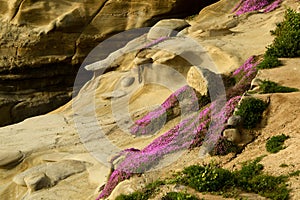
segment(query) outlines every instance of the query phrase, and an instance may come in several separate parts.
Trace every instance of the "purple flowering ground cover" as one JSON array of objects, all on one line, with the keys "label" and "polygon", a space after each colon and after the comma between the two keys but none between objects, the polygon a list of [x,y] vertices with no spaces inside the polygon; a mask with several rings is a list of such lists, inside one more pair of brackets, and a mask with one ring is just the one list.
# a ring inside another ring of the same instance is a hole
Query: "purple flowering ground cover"
[{"label": "purple flowering ground cover", "polygon": [[[114,159],[120,156],[125,157],[122,161],[112,173],[106,185],[97,199],[108,197],[116,186],[122,181],[129,178],[137,173],[142,173],[158,165],[161,160],[170,154],[198,146],[201,146],[204,142],[214,148],[214,144],[222,137],[221,134],[225,127],[227,120],[233,113],[242,95],[249,87],[257,72],[256,67],[258,63],[253,55],[241,66],[237,70],[233,72],[232,77],[236,79],[236,84],[230,89],[230,95],[227,94],[228,101],[222,106],[218,100],[208,104],[197,111],[193,110],[193,106],[185,107],[192,110],[191,114],[185,118],[177,125],[157,138],[147,146],[140,150],[132,148],[123,150]],[[196,105],[192,103],[197,101],[196,97],[189,86],[184,86],[171,95],[159,108],[149,113],[139,120],[138,119],[131,130],[133,134],[150,134],[151,131],[157,131],[152,124],[157,124],[161,116],[166,115],[167,110],[178,104],[179,100],[190,100],[191,104],[187,105]]]},{"label": "purple flowering ground cover", "polygon": [[233,13],[234,11],[236,15],[241,15],[245,13],[261,10],[264,12],[270,12],[274,10],[279,7],[282,1],[283,0],[241,0],[235,7],[233,10]]}]

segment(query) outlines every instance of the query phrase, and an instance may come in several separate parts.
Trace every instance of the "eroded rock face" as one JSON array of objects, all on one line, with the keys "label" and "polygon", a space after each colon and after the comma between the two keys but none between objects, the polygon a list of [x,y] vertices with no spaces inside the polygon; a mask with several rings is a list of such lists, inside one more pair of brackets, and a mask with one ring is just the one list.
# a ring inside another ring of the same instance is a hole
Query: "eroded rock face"
[{"label": "eroded rock face", "polygon": [[[115,33],[130,29],[149,26],[164,18],[178,18],[197,13],[201,8],[216,1],[170,0],[165,0],[141,2],[142,1],[89,0],[69,1],[71,0],[55,1],[40,0],[36,1],[24,0],[14,0],[10,1],[0,0],[0,95],[5,101],[0,100],[0,110],[4,117],[0,117],[0,126],[20,121],[27,117],[47,112],[65,103],[70,99],[74,80],[79,66],[88,53],[100,42]],[[119,41],[115,43],[115,48],[120,47]],[[104,59],[100,56],[97,60]]]},{"label": "eroded rock face", "polygon": [[84,162],[72,160],[63,160],[65,161],[61,161],[52,163],[47,163],[36,166],[25,171],[15,176],[13,180],[16,184],[24,186],[26,186],[32,191],[52,186],[56,184],[60,181],[67,178],[68,177],[75,174],[80,173],[86,170],[86,166]]}]

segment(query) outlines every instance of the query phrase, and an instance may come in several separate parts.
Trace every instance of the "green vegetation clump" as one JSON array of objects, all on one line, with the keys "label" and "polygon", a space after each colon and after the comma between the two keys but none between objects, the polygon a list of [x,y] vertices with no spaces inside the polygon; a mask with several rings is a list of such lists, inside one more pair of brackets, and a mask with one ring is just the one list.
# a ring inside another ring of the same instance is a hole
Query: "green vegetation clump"
[{"label": "green vegetation clump", "polygon": [[[167,179],[165,182],[161,181],[157,181],[147,186],[142,191],[136,192],[129,195],[122,195],[116,198],[119,200],[145,200],[151,197],[152,194],[158,191],[158,187],[165,184],[180,184],[188,186],[200,192],[209,192],[221,194],[225,197],[238,197],[239,194],[243,192],[249,192],[256,193],[262,196],[275,200],[288,200],[290,191],[286,186],[287,176],[271,176],[263,173],[263,165],[259,163],[263,157],[261,157],[254,160],[243,163],[242,168],[239,170],[231,172],[231,171],[221,168],[215,164],[210,164],[202,166],[197,165],[193,165],[186,168],[181,172],[176,174],[173,179]],[[192,200],[197,199],[197,197],[181,192],[170,192],[161,199],[166,200]],[[293,174],[298,175],[298,171]]]},{"label": "green vegetation clump", "polygon": [[260,89],[260,93],[264,94],[269,93],[286,93],[299,91],[298,89],[294,88],[287,87],[279,85],[278,83],[272,82],[273,81],[263,80],[265,81],[261,81],[260,85],[259,83]]},{"label": "green vegetation clump", "polygon": [[219,168],[212,164],[210,164],[206,166],[202,166],[196,165],[190,166],[184,169],[182,173],[182,177],[180,181],[182,184],[187,185],[195,189],[200,192],[214,192],[225,189],[232,185],[233,185],[233,174],[229,171],[225,169]]},{"label": "green vegetation clump", "polygon": [[275,68],[282,65],[281,61],[275,56],[271,55],[267,55],[265,54],[262,62],[257,65],[256,68],[259,69],[268,69]]},{"label": "green vegetation clump", "polygon": [[272,137],[268,140],[267,141],[266,146],[266,150],[271,153],[276,153],[285,148],[283,146],[285,140],[286,140],[290,137],[283,134],[282,134],[278,136],[274,136]]},{"label": "green vegetation clump", "polygon": [[199,200],[198,198],[190,194],[188,194],[180,192],[171,192],[167,193],[163,198],[162,196],[162,200]]},{"label": "green vegetation clump", "polygon": [[266,55],[268,56],[281,57],[299,57],[300,55],[300,14],[295,11],[291,9],[287,9],[283,22],[278,23],[276,29],[270,32],[276,36],[272,44],[268,47],[267,48]]},{"label": "green vegetation clump", "polygon": [[291,177],[295,176],[299,176],[300,174],[300,170],[299,170],[292,172],[288,175]]},{"label": "green vegetation clump", "polygon": [[183,177],[181,183],[189,186],[201,192],[207,191],[212,192],[223,192],[223,194],[228,194],[232,190],[238,188],[243,191],[251,192],[256,193],[268,198],[278,200],[284,200],[288,199],[289,195],[289,191],[286,186],[286,177],[282,176],[277,177],[268,175],[262,173],[263,165],[259,164],[260,158],[250,162],[244,163],[242,169],[237,171],[231,172],[227,170],[211,165],[207,167],[195,166],[191,166],[187,168],[183,171]]},{"label": "green vegetation clump", "polygon": [[239,106],[237,111],[236,114],[237,115],[241,116],[243,119],[243,127],[247,129],[249,129],[253,128],[260,122],[262,118],[262,114],[267,107],[267,103],[259,99],[251,98],[247,98],[243,100]]},{"label": "green vegetation clump", "polygon": [[284,167],[288,167],[288,165],[284,163],[283,163],[278,167],[286,168]]}]

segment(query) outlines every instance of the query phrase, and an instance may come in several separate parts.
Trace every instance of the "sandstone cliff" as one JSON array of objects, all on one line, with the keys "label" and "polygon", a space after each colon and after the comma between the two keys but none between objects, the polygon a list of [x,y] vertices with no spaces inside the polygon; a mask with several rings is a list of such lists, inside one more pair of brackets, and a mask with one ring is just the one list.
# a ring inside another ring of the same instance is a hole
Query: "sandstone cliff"
[{"label": "sandstone cliff", "polygon": [[[197,13],[201,8],[214,2],[213,0],[207,1],[185,1],[181,0],[171,1],[150,1],[146,2],[105,0],[73,1],[66,0],[57,2],[21,0],[6,1],[2,0],[0,4],[0,93],[0,109],[4,116],[0,120],[0,125],[18,122],[28,117],[48,112],[67,102],[71,97],[73,83],[80,65],[89,52],[101,41],[116,33],[126,30],[141,27],[151,26],[161,19],[174,17],[179,18]],[[86,81],[90,77],[88,73],[82,81]],[[116,46],[120,45],[117,41]],[[98,59],[103,58],[99,55]]]}]

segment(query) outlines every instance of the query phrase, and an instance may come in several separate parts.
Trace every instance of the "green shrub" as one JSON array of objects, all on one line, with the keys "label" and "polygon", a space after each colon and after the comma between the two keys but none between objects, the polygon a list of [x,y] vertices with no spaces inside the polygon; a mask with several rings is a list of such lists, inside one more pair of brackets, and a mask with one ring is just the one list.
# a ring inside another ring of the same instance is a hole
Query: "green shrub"
[{"label": "green shrub", "polygon": [[247,129],[250,129],[255,127],[257,123],[261,122],[263,110],[264,111],[267,107],[267,104],[263,101],[258,99],[252,98],[245,98],[241,103],[238,108],[238,110],[236,113],[236,115],[240,115],[243,119],[243,127]]},{"label": "green shrub", "polygon": [[276,36],[272,44],[268,47],[267,48],[266,55],[268,56],[283,57],[299,57],[300,55],[300,14],[295,11],[291,9],[287,9],[283,22],[277,24],[275,31],[271,31],[272,34]]},{"label": "green shrub", "polygon": [[289,195],[289,191],[286,186],[285,181],[286,183],[286,177],[282,176],[277,177],[266,175],[261,175],[255,176],[251,179],[249,181],[248,185],[249,187],[247,191],[257,193],[265,197],[276,200],[284,200],[288,199]]},{"label": "green shrub", "polygon": [[257,69],[268,69],[277,67],[282,65],[281,61],[276,57],[271,55],[266,55],[265,53],[263,61],[256,66]]},{"label": "green shrub", "polygon": [[260,88],[260,93],[264,94],[269,93],[286,93],[300,91],[298,90],[299,89],[293,88],[282,86],[277,83],[270,81],[265,80],[263,81],[259,84]]},{"label": "green shrub", "polygon": [[282,176],[276,177],[267,175],[262,173],[263,165],[258,163],[261,161],[262,157],[250,162],[244,163],[241,170],[233,172],[235,179],[235,185],[245,191],[250,192],[258,193],[262,196],[277,200],[284,200],[288,199],[289,195],[289,191],[286,186],[285,181],[286,183],[286,177]]},{"label": "green shrub", "polygon": [[258,159],[253,160],[255,161],[247,162],[243,163],[241,170],[235,171],[234,174],[235,180],[237,185],[241,186],[244,190],[250,190],[247,188],[251,188],[251,184],[250,186],[249,181],[250,180],[254,177],[260,174],[263,169],[263,165],[258,163],[260,162],[262,158],[258,158]]},{"label": "green shrub", "polygon": [[180,192],[171,192],[167,193],[163,198],[162,196],[162,200],[198,200],[198,198],[192,195]]},{"label": "green shrub", "polygon": [[203,166],[194,165],[188,167],[183,170],[183,176],[181,180],[182,183],[191,187],[195,189],[200,192],[215,192],[220,190],[224,190],[228,186],[232,185],[234,180],[231,172],[225,169],[220,168],[214,165],[210,164],[211,165]]},{"label": "green shrub", "polygon": [[278,136],[274,136],[267,140],[266,145],[266,150],[271,153],[276,153],[285,148],[283,146],[285,140],[289,138],[290,137],[283,134],[282,134]]}]

